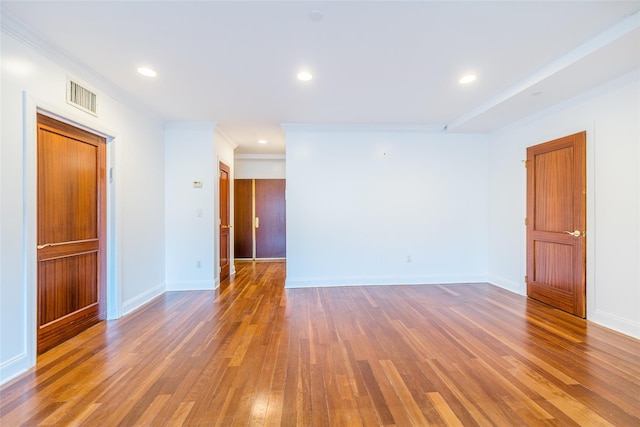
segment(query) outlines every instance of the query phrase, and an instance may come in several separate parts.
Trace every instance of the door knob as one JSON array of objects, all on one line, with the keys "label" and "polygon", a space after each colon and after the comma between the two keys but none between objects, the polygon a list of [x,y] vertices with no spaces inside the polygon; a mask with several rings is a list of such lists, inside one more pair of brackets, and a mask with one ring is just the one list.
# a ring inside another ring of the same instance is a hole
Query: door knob
[{"label": "door knob", "polygon": [[575,237],[580,237],[581,233],[579,230],[576,230],[572,232],[570,231],[564,231],[564,233],[571,235]]}]

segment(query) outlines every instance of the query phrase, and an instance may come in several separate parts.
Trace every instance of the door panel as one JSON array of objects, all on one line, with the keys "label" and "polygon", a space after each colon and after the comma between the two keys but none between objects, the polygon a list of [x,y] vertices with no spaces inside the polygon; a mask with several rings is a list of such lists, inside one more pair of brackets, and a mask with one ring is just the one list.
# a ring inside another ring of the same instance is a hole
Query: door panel
[{"label": "door panel", "polygon": [[234,182],[234,258],[253,258],[253,239],[252,235],[253,221],[253,180],[249,179],[236,179]]},{"label": "door panel", "polygon": [[586,142],[585,133],[584,132],[527,148],[527,295],[581,317],[586,316],[586,239],[585,235],[586,223]]},{"label": "door panel", "polygon": [[285,188],[286,184],[284,179],[261,179],[255,181],[255,204],[256,216],[259,222],[256,228],[256,258],[286,258],[286,221],[285,214],[286,210],[285,193]]},{"label": "door panel", "polygon": [[38,114],[38,281],[38,354],[42,353],[105,318],[106,306],[106,182],[105,177],[106,159],[105,155],[106,139]]},{"label": "door panel", "polygon": [[[42,323],[47,324],[98,302],[97,264],[96,251],[83,254],[47,260],[42,260],[40,264],[39,279],[42,284],[40,291],[40,299],[41,303],[40,310]],[[56,280],[62,276],[65,280]],[[57,302],[57,304],[50,303]]]},{"label": "door panel", "polygon": [[560,232],[567,230],[574,231],[575,221],[574,217],[573,172],[573,147],[566,147],[547,152],[541,152],[535,155],[535,221],[535,231]]},{"label": "door panel", "polygon": [[229,277],[230,271],[230,183],[230,168],[220,161],[219,166],[220,173],[219,178],[220,233],[220,282]]}]

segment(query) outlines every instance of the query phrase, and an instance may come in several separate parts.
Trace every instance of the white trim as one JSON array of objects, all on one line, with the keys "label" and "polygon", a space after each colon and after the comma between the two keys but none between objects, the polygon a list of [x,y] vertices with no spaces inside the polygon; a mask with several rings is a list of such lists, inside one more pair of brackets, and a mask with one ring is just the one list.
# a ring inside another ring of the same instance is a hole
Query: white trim
[{"label": "white trim", "polygon": [[25,306],[23,311],[25,315],[24,322],[25,328],[24,347],[29,366],[35,366],[37,354],[37,256],[36,248],[37,242],[37,108],[36,101],[27,93],[23,91],[23,139],[24,161],[23,172],[24,192],[23,196],[24,204],[24,228],[23,232],[24,240],[24,278]]},{"label": "white trim", "polygon": [[295,131],[322,132],[408,132],[435,133],[440,133],[445,129],[445,125],[432,125],[406,124],[392,125],[394,124],[383,125],[333,124],[320,125],[314,124],[296,124],[282,123],[281,126],[286,136],[286,132]]},{"label": "white trim", "polygon": [[[116,133],[105,128],[88,122],[87,118],[53,106],[31,95],[26,90],[23,94],[23,118],[24,192],[23,196],[24,204],[24,252],[25,266],[24,275],[25,316],[24,320],[25,330],[24,342],[25,356],[30,367],[36,365],[37,331],[37,254],[36,250],[37,240],[37,114],[39,113],[102,136],[107,139],[107,149],[114,149],[108,146],[114,142]],[[115,303],[115,311],[120,312],[118,303],[121,297],[121,290],[118,285],[119,281],[119,264],[115,263],[114,255],[121,252],[118,247],[112,249],[107,246],[107,310],[110,311],[108,302]],[[109,215],[115,200],[115,195],[107,183],[107,245],[111,242],[117,245],[117,240],[113,238],[114,233],[118,234],[120,230],[115,228],[115,215]],[[107,170],[112,166],[107,155]]]},{"label": "white trim", "polygon": [[124,316],[149,303],[149,302],[165,293],[165,283],[163,282],[148,290],[124,302],[122,308],[122,315]]},{"label": "white trim", "polygon": [[23,374],[34,365],[30,362],[27,354],[23,352],[4,362],[0,364],[0,386],[1,386],[9,382]]},{"label": "white trim", "polygon": [[[142,111],[149,111],[148,106],[144,105],[137,99],[93,69],[82,62],[72,59],[68,52],[67,52],[32,30],[9,11],[3,9],[0,21],[0,30],[12,37],[52,62],[63,68],[75,78],[80,78],[91,86],[101,88],[101,93],[107,95],[124,104],[133,106]],[[156,117],[159,117],[157,113],[152,112]]]},{"label": "white trim", "polygon": [[196,280],[186,281],[166,282],[166,292],[177,291],[189,291],[208,290],[212,290],[216,289],[219,285],[217,277],[215,281],[207,280]]},{"label": "white trim", "polygon": [[123,290],[122,286],[121,257],[122,228],[120,225],[119,220],[122,216],[119,203],[117,203],[117,195],[121,193],[122,184],[118,178],[118,172],[117,168],[118,160],[118,151],[114,143],[107,143],[106,151],[107,161],[107,319],[116,319],[122,316],[122,300]]},{"label": "white trim", "polygon": [[586,139],[586,235],[586,269],[585,273],[586,287],[586,318],[592,320],[592,313],[596,313],[596,287],[597,287],[595,267],[597,265],[596,260],[596,225],[596,176],[597,172],[596,167],[596,126],[595,120],[585,127]]},{"label": "white trim", "polygon": [[430,276],[348,276],[305,278],[286,278],[285,284],[285,288],[304,288],[327,287],[354,286],[387,285],[427,285],[450,284],[488,283],[486,276],[478,275],[461,276],[447,275],[432,275]]},{"label": "white trim", "polygon": [[234,160],[286,160],[286,154],[234,154]]},{"label": "white trim", "polygon": [[588,320],[599,325],[616,331],[630,336],[635,338],[640,339],[640,323],[631,321],[615,315],[599,310],[595,310],[595,312],[590,316]]},{"label": "white trim", "polygon": [[214,130],[214,139],[215,137],[215,132],[218,132],[219,136],[221,136],[223,140],[227,143],[234,149],[238,147],[238,145],[221,127],[217,126],[216,126]]},{"label": "white trim", "polygon": [[523,281],[522,283],[498,276],[490,275],[488,278],[488,282],[496,286],[520,295],[526,295],[526,291],[524,281],[524,274],[523,277]]},{"label": "white trim", "polygon": [[630,32],[635,30],[640,27],[640,11],[637,11],[632,14],[625,16],[621,21],[543,67],[537,71],[498,94],[474,109],[465,113],[446,125],[446,129],[450,131],[456,128],[490,110],[496,106],[523,92],[542,81],[583,59]]}]

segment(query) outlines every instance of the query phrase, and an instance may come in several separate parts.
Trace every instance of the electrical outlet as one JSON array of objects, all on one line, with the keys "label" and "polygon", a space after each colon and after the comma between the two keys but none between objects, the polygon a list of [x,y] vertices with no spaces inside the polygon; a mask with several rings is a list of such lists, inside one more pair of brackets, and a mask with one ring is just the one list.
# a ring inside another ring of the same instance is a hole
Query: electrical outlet
[{"label": "electrical outlet", "polygon": [[201,262],[199,259],[196,263],[196,268],[201,268]]}]

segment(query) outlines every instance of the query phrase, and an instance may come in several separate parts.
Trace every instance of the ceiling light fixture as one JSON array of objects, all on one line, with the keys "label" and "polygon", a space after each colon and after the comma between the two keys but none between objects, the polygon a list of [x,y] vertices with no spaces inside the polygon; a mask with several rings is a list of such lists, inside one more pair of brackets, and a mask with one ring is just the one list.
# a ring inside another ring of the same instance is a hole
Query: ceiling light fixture
[{"label": "ceiling light fixture", "polygon": [[313,77],[311,73],[307,71],[302,71],[297,74],[297,78],[302,81],[310,81]]},{"label": "ceiling light fixture", "polygon": [[463,76],[459,81],[460,84],[468,84],[476,80],[476,75],[470,74]]},{"label": "ceiling light fixture", "polygon": [[147,77],[155,77],[158,75],[157,74],[153,69],[146,67],[139,67],[137,70],[139,73]]},{"label": "ceiling light fixture", "polygon": [[258,140],[258,143],[261,144],[266,144],[267,142],[267,140],[263,139]]}]

